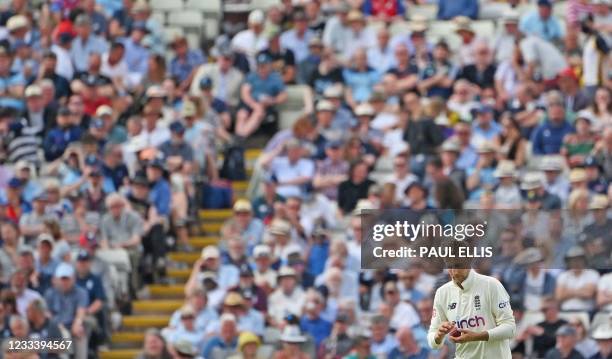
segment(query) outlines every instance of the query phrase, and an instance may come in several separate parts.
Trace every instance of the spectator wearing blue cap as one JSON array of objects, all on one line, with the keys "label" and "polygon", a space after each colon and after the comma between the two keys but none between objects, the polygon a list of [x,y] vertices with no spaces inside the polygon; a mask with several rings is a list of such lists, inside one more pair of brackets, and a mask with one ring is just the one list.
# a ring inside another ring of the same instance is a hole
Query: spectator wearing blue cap
[{"label": "spectator wearing blue cap", "polygon": [[46,161],[52,161],[60,157],[64,152],[70,143],[77,141],[82,137],[82,130],[79,126],[75,126],[72,117],[72,111],[65,106],[58,111],[57,122],[57,126],[51,129],[43,141],[43,147]]},{"label": "spectator wearing blue cap", "polygon": [[87,291],[89,304],[86,310],[86,315],[90,317],[96,324],[95,331],[99,333],[101,338],[106,338],[105,323],[106,323],[105,316],[107,309],[107,298],[101,278],[91,271],[92,259],[92,254],[88,251],[83,249],[78,252],[75,265],[76,273],[76,285],[81,288]]},{"label": "spectator wearing blue cap", "polygon": [[31,211],[31,205],[23,199],[22,195],[24,182],[15,176],[9,180],[4,197],[7,203],[6,215],[8,219],[14,223],[18,223],[19,219],[22,215]]},{"label": "spectator wearing blue cap", "polygon": [[472,135],[471,144],[476,148],[480,147],[481,144],[485,142],[490,142],[497,141],[499,136],[502,131],[502,127],[495,121],[494,116],[495,116],[494,109],[488,105],[480,105],[472,111],[475,119],[472,126]]},{"label": "spectator wearing blue cap", "polygon": [[275,107],[285,102],[288,97],[283,81],[279,73],[272,70],[271,63],[271,59],[266,53],[261,53],[256,56],[257,66],[256,72],[250,72],[241,88],[241,96],[242,104],[237,114],[235,131],[237,135],[245,138],[248,137],[258,129],[264,120],[269,123],[276,123],[276,111]]},{"label": "spectator wearing blue cap", "polygon": [[128,169],[123,160],[123,153],[120,145],[110,144],[105,147],[102,160],[102,171],[105,177],[111,179],[116,190],[120,190],[126,183],[129,175]]},{"label": "spectator wearing blue cap", "polygon": [[159,146],[159,149],[163,154],[165,158],[174,157],[179,157],[186,162],[193,162],[194,158],[194,151],[190,144],[185,141],[184,136],[186,128],[182,122],[177,120],[171,123],[169,127],[171,134],[171,138]]},{"label": "spectator wearing blue cap", "polygon": [[523,34],[537,36],[547,41],[554,42],[562,39],[564,35],[560,21],[552,12],[552,4],[551,0],[538,0],[537,2],[538,8],[533,10],[521,17],[519,24],[519,28]]},{"label": "spectator wearing blue cap", "polygon": [[170,214],[171,192],[169,183],[164,177],[164,173],[165,167],[163,161],[159,159],[155,159],[148,164],[146,168],[146,176],[150,184],[151,190],[149,195],[149,199],[155,207],[159,215],[164,216],[169,216]]}]

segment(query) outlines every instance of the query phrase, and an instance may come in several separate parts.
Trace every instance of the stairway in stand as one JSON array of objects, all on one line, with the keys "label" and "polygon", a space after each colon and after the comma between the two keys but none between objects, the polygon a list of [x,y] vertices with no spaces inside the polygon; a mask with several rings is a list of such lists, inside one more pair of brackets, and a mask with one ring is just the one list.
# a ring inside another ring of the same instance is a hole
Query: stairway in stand
[{"label": "stairway in stand", "polygon": [[[172,313],[184,304],[184,286],[189,276],[193,264],[200,256],[201,249],[208,245],[216,245],[219,240],[219,231],[224,221],[231,216],[231,209],[222,209],[218,210],[199,210],[199,227],[200,235],[190,237],[190,243],[193,248],[191,252],[172,252],[168,254],[169,264],[167,274],[170,284],[153,284],[146,287],[147,299],[134,300],[133,305],[133,311],[131,315],[123,317],[120,330],[112,332],[110,350],[99,353],[100,359],[134,359],[141,350],[145,332],[148,327],[160,328],[166,327]],[[252,172],[254,162],[261,153],[261,149],[248,149],[245,153],[245,159],[249,176]],[[249,178],[245,181],[237,181],[232,183],[234,198],[244,198]]]}]

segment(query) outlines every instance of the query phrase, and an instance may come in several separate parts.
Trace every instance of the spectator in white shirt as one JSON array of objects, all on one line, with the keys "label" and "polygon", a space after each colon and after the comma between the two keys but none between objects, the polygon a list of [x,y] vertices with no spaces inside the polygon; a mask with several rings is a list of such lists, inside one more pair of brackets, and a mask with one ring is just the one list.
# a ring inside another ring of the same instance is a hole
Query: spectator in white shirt
[{"label": "spectator in white shirt", "polygon": [[585,252],[581,247],[575,246],[570,249],[565,256],[568,270],[561,273],[557,279],[556,298],[561,304],[561,309],[565,311],[592,311],[595,307],[595,297],[598,283],[600,276],[595,270],[585,268],[586,263]]},{"label": "spectator in white shirt", "polygon": [[382,27],[377,33],[377,41],[376,46],[374,46],[367,51],[368,65],[381,73],[385,73],[395,65],[395,58],[393,49],[389,42],[390,38],[389,30],[386,27]]},{"label": "spectator in white shirt", "polygon": [[376,40],[375,35],[371,28],[367,27],[367,23],[363,14],[357,10],[351,10],[348,15],[347,19],[351,30],[347,39],[347,43],[344,48],[342,54],[343,59],[347,61],[352,58],[355,52],[359,49],[368,49],[376,45]]},{"label": "spectator in white shirt", "polygon": [[270,171],[271,175],[275,176],[278,182],[276,193],[286,198],[293,196],[301,196],[303,192],[303,186],[311,182],[314,175],[315,164],[311,159],[303,157],[304,150],[299,140],[292,139],[287,142],[286,146],[287,156],[278,157],[284,146],[281,146],[262,161],[262,165]]},{"label": "spectator in white shirt", "polygon": [[283,267],[279,270],[277,279],[278,283],[277,289],[270,295],[268,302],[268,313],[272,321],[277,324],[281,323],[284,317],[290,314],[301,316],[301,312],[305,301],[305,293],[298,285],[295,269],[288,267]]},{"label": "spectator in white shirt", "polygon": [[109,52],[102,54],[102,62],[100,70],[101,74],[111,79],[112,79],[114,86],[120,89],[126,87],[131,88],[138,84],[129,82],[129,72],[127,64],[124,59],[125,47],[122,42],[115,42],[110,47]]},{"label": "spectator in white shirt", "polygon": [[26,271],[22,270],[16,270],[11,277],[10,286],[11,284],[11,290],[15,293],[16,301],[17,312],[21,315],[25,315],[28,305],[34,300],[38,299],[42,299],[42,297],[39,293],[34,290],[27,288],[28,279],[28,275]]},{"label": "spectator in white shirt", "polygon": [[323,34],[323,42],[327,48],[328,46],[337,53],[343,53],[345,48],[347,45],[350,34],[350,29],[347,16],[350,10],[350,6],[346,2],[342,1],[334,8],[335,14],[327,22]]},{"label": "spectator in white shirt", "polygon": [[263,31],[264,29],[265,15],[262,10],[257,9],[251,12],[248,17],[248,28],[236,34],[231,42],[232,49],[247,56],[252,67],[254,67],[256,54],[266,49],[268,45],[268,40]]},{"label": "spectator in white shirt", "polygon": [[606,273],[599,281],[597,287],[597,292],[596,303],[599,309],[603,311],[612,312],[612,273]]}]

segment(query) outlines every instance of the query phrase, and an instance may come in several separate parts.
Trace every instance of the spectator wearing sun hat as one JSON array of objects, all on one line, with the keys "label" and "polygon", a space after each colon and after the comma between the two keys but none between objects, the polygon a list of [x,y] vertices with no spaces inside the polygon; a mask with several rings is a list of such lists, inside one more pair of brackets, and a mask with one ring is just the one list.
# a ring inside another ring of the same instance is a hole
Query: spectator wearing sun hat
[{"label": "spectator wearing sun hat", "polygon": [[592,332],[591,337],[597,342],[598,350],[597,354],[589,359],[605,359],[609,358],[612,354],[612,347],[610,344],[612,340],[612,325],[609,323],[602,323],[595,328]]},{"label": "spectator wearing sun hat", "polygon": [[220,289],[225,290],[238,284],[239,280],[239,270],[234,265],[222,264],[220,259],[221,253],[217,247],[212,245],[203,248],[200,259],[194,264],[188,283],[186,285],[186,290],[190,290],[202,284],[204,274],[212,274],[217,282]]},{"label": "spectator wearing sun hat", "polygon": [[304,302],[306,298],[305,294],[301,287],[298,284],[296,271],[292,268],[284,265],[278,272],[277,280],[278,282],[277,289],[269,296],[268,305],[268,313],[274,323],[280,323],[285,316],[290,313],[296,315],[301,315]]},{"label": "spectator wearing sun hat", "polygon": [[239,334],[238,340],[238,349],[239,353],[231,356],[230,355],[229,359],[264,359],[264,357],[258,354],[258,350],[261,345],[261,342],[259,338],[254,332],[244,331]]},{"label": "spectator wearing sun hat", "polygon": [[258,218],[254,217],[253,207],[247,199],[238,199],[234,204],[232,208],[233,213],[231,218],[227,219],[224,223],[220,232],[225,239],[230,238],[237,237],[244,240],[248,247],[248,252],[251,253],[253,249],[257,244],[261,243],[264,230],[263,222]]}]

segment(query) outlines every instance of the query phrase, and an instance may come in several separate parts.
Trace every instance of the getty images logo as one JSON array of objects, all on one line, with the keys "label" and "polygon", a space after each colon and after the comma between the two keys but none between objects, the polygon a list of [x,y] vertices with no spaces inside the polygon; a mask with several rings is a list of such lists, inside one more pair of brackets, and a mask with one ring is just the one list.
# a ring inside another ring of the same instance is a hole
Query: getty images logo
[{"label": "getty images logo", "polygon": [[484,317],[476,315],[476,316],[471,317],[461,320],[457,323],[458,322],[454,321],[455,326],[460,329],[474,328],[482,326],[485,326],[485,321]]}]

